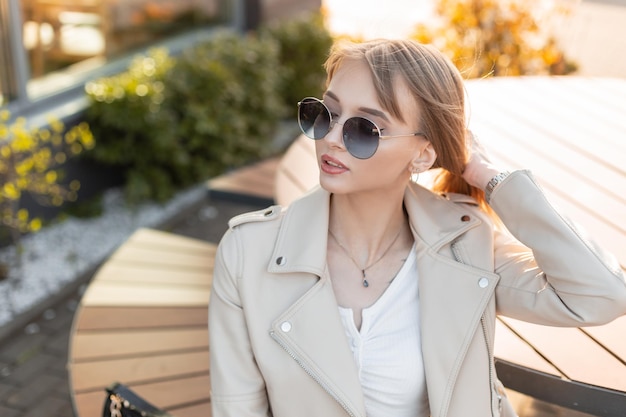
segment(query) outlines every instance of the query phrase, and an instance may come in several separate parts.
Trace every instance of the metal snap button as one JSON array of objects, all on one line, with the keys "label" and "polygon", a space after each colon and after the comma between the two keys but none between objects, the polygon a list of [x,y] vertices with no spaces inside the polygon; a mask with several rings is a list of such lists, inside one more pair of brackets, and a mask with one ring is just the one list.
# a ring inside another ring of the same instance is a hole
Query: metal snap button
[{"label": "metal snap button", "polygon": [[292,328],[291,322],[285,321],[280,326],[281,331],[285,332],[289,332]]},{"label": "metal snap button", "polygon": [[466,222],[470,221],[470,216],[468,215],[464,215],[461,217],[461,221]]},{"label": "metal snap button", "polygon": [[478,282],[479,287],[482,288],[486,288],[489,284],[489,280],[485,277],[481,277]]},{"label": "metal snap button", "polygon": [[280,266],[282,266],[286,264],[286,259],[282,256],[281,256],[276,259],[276,264]]}]

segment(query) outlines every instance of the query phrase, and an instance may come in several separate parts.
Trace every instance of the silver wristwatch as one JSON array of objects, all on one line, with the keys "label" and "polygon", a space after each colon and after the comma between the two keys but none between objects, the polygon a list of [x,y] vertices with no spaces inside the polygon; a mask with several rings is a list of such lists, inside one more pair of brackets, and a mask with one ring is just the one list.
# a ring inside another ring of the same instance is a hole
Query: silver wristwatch
[{"label": "silver wristwatch", "polygon": [[494,176],[487,184],[485,190],[485,198],[487,202],[488,203],[489,203],[491,195],[491,194],[496,186],[501,182],[508,176],[510,175],[510,171],[504,171]]}]

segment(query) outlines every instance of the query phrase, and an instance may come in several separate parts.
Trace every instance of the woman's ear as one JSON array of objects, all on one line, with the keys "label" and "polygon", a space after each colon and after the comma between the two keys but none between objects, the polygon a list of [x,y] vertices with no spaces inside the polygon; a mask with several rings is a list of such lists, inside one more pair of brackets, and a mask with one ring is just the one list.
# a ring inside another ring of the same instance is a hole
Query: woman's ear
[{"label": "woman's ear", "polygon": [[410,167],[411,172],[424,172],[430,169],[434,164],[437,158],[437,155],[431,143],[432,142],[427,141],[425,146],[422,146],[420,151],[416,155],[412,161]]}]

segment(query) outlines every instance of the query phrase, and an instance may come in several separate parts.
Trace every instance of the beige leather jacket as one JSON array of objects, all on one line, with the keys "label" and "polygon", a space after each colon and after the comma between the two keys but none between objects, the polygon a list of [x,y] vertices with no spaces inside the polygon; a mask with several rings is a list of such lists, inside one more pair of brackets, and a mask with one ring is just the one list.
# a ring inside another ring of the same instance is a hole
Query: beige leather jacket
[{"label": "beige leather jacket", "polygon": [[[496,313],[546,325],[573,326],[604,323],[626,313],[626,282],[617,262],[594,245],[552,208],[529,173],[517,170],[493,190],[491,204],[511,233],[525,245],[494,229],[490,220],[466,195],[439,196],[414,184],[407,189],[405,202],[416,244],[419,279],[422,349],[431,415],[435,417],[478,417],[514,415],[496,377],[493,362],[494,329]],[[364,402],[356,367],[346,339],[326,266],[327,233],[329,217],[329,193],[320,188],[296,201],[286,210],[276,207],[234,218],[221,242],[216,259],[209,313],[213,417],[304,417],[365,416]]]}]

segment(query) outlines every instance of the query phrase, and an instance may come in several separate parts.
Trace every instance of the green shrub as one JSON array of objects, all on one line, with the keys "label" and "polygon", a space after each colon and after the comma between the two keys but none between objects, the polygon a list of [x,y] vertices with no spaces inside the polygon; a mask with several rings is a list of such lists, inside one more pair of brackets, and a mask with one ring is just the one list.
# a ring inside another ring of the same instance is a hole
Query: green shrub
[{"label": "green shrub", "polygon": [[280,69],[276,64],[278,60],[278,46],[273,40],[265,38],[243,37],[233,34],[223,34],[184,52],[166,79],[169,91],[169,99],[174,107],[187,154],[186,171],[179,174],[202,178],[220,173],[231,167],[239,166],[253,159],[267,156],[278,122],[286,114],[279,93],[279,87],[283,80]]},{"label": "green shrub", "polygon": [[332,36],[325,26],[321,13],[313,13],[292,20],[282,21],[262,27],[260,31],[260,37],[268,37],[277,41],[280,49],[279,63],[284,69],[285,80],[281,87],[280,93],[285,104],[290,110],[290,116],[295,117],[296,113],[296,102],[307,96],[314,96],[319,97],[324,90],[326,75],[322,65],[326,59],[333,40]]},{"label": "green shrub", "polygon": [[148,55],[136,58],[126,72],[113,77],[101,79],[88,84],[85,89],[92,102],[86,116],[99,143],[90,156],[103,163],[118,166],[126,172],[126,194],[129,202],[138,202],[146,199],[167,200],[177,190],[266,154],[276,126],[281,116],[285,114],[279,95],[281,72],[277,70],[278,46],[271,40],[225,34],[211,39],[186,51],[178,58],[170,57],[165,50],[151,50]]},{"label": "green shrub", "polygon": [[127,190],[131,201],[138,201],[147,198],[165,199],[170,196],[176,183],[176,179],[167,175],[161,177],[162,182],[154,181],[154,171],[159,172],[167,168],[183,150],[178,149],[177,123],[166,102],[166,87],[164,81],[165,76],[174,65],[174,61],[164,49],[153,49],[145,56],[135,58],[126,72],[115,76],[100,79],[86,84],[86,91],[91,100],[91,104],[86,113],[86,117],[98,142],[97,146],[86,155],[102,163],[119,167],[127,173]]}]

